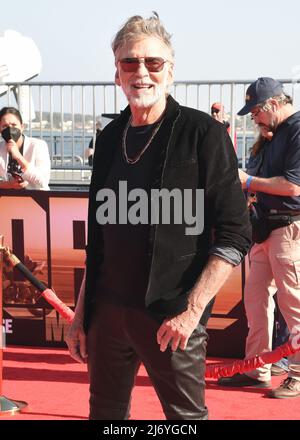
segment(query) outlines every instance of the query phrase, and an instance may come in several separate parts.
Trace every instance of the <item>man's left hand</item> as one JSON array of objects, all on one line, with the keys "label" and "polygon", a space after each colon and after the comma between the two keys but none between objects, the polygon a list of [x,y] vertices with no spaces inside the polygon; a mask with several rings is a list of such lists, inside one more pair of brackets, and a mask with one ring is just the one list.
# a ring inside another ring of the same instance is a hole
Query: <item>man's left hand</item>
[{"label": "man's left hand", "polygon": [[182,313],[172,318],[165,319],[163,323],[160,327],[157,333],[157,341],[160,346],[160,351],[164,352],[170,343],[171,351],[176,351],[178,347],[184,351],[191,335],[197,326],[199,322],[202,312],[198,312],[192,309],[193,310],[188,309]]}]

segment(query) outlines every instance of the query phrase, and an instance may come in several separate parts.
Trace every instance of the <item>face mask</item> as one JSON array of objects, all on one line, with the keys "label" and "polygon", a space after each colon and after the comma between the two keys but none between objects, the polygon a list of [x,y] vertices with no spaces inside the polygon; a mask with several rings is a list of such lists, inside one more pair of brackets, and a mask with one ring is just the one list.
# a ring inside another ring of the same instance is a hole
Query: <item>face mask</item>
[{"label": "face mask", "polygon": [[7,142],[12,139],[13,141],[17,142],[21,135],[21,130],[15,127],[6,127],[1,133],[2,136],[5,141]]}]

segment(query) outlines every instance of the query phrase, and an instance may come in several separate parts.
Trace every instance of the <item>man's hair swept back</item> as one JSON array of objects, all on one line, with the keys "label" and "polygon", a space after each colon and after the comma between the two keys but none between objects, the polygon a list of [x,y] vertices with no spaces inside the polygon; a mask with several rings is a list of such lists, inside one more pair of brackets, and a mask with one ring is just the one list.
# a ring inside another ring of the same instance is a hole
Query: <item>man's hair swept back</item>
[{"label": "man's hair swept back", "polygon": [[153,15],[146,19],[138,15],[133,16],[128,19],[115,36],[112,42],[112,47],[114,54],[120,48],[124,46],[128,41],[135,41],[147,37],[155,37],[161,40],[169,49],[174,58],[174,51],[172,47],[171,40],[171,34],[168,33],[161,22],[157,13],[153,11]]}]

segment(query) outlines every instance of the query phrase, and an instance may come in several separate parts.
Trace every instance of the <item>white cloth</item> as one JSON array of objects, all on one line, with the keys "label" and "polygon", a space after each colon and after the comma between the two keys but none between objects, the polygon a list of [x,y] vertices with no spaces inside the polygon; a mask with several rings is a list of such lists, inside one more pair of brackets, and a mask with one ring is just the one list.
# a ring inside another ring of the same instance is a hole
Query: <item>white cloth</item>
[{"label": "white cloth", "polygon": [[[51,165],[48,147],[46,142],[43,140],[24,136],[23,156],[28,161],[29,165],[27,171],[22,174],[22,178],[29,183],[26,189],[50,190],[49,189],[50,171]],[[7,167],[9,159],[9,155],[6,148],[6,142],[4,140],[0,144],[0,180],[6,181],[10,180],[7,171]]]}]

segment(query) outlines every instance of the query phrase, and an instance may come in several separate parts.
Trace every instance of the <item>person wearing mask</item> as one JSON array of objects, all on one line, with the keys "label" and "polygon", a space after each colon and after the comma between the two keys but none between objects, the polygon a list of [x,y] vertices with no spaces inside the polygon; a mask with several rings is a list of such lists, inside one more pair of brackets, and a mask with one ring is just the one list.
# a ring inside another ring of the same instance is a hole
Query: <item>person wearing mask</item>
[{"label": "person wearing mask", "polygon": [[3,140],[0,144],[0,189],[26,189],[49,190],[50,170],[51,166],[48,147],[44,140],[28,137],[23,134],[24,127],[21,114],[15,107],[5,107],[0,110],[0,132]]}]

